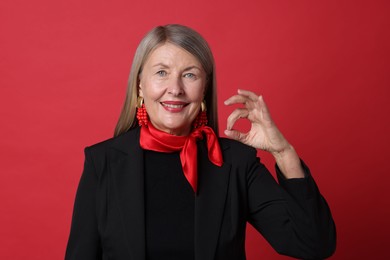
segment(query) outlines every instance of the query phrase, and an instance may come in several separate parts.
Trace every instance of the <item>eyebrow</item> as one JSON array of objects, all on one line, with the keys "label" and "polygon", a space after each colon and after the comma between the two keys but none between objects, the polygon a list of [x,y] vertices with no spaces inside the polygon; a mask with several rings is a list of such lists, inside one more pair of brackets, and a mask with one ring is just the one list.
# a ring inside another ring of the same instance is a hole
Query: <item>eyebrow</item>
[{"label": "eyebrow", "polygon": [[[159,63],[158,63],[152,66],[153,67],[158,67],[169,68],[169,66],[168,65],[161,62]],[[201,67],[200,69],[199,67],[194,65],[195,66],[190,66],[184,69],[183,71],[188,71],[192,69],[196,69],[200,71],[201,71]]]},{"label": "eyebrow", "polygon": [[202,70],[199,68],[200,67],[195,66],[191,66],[186,68],[182,71],[188,71],[192,69],[196,69],[200,71]]},{"label": "eyebrow", "polygon": [[160,66],[165,68],[169,68],[169,66],[165,64],[160,62],[161,63],[158,63],[152,66],[153,67],[159,67]]}]

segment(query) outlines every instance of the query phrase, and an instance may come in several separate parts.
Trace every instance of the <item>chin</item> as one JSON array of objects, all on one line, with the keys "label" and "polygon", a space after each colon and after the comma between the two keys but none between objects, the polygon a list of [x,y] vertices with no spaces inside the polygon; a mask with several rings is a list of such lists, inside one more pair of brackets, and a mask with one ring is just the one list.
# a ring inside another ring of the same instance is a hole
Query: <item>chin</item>
[{"label": "chin", "polygon": [[162,129],[164,129],[164,131],[173,135],[185,135],[189,134],[186,132],[189,131],[191,128],[191,126],[186,126],[186,127],[182,125],[174,124],[170,124],[168,125],[164,125]]}]

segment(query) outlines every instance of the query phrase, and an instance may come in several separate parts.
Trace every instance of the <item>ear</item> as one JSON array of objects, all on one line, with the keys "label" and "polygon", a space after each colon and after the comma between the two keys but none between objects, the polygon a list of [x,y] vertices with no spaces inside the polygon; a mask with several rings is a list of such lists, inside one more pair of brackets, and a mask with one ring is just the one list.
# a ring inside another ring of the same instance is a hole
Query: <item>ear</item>
[{"label": "ear", "polygon": [[139,97],[143,97],[142,85],[141,84],[140,79],[138,79],[138,95]]}]

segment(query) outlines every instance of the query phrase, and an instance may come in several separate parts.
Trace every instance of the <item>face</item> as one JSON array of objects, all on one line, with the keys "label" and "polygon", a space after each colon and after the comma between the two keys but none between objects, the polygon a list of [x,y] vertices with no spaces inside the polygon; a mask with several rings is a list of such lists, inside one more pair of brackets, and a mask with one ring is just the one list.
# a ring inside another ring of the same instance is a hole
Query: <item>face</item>
[{"label": "face", "polygon": [[191,54],[185,50],[170,43],[167,43],[155,49],[150,55],[146,61],[140,74],[139,95],[144,98],[144,102],[150,121],[154,127],[162,131],[175,135],[187,135],[191,132],[192,123],[198,114],[200,110],[201,103],[204,99],[206,80],[206,74],[199,61]]}]

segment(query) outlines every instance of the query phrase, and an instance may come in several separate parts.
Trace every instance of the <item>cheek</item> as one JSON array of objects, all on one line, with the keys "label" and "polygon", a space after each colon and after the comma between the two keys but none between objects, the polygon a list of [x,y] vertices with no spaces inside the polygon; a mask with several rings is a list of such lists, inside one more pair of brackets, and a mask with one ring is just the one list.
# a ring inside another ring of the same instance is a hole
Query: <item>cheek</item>
[{"label": "cheek", "polygon": [[188,96],[190,96],[192,100],[192,101],[201,103],[204,99],[205,88],[203,82],[202,84],[198,84],[193,86],[190,86],[189,90],[191,91],[189,93],[188,91]]},{"label": "cheek", "polygon": [[163,93],[163,92],[160,87],[157,86],[157,85],[147,81],[142,81],[144,82],[141,82],[140,92],[143,95],[144,99],[154,101],[160,98]]}]

